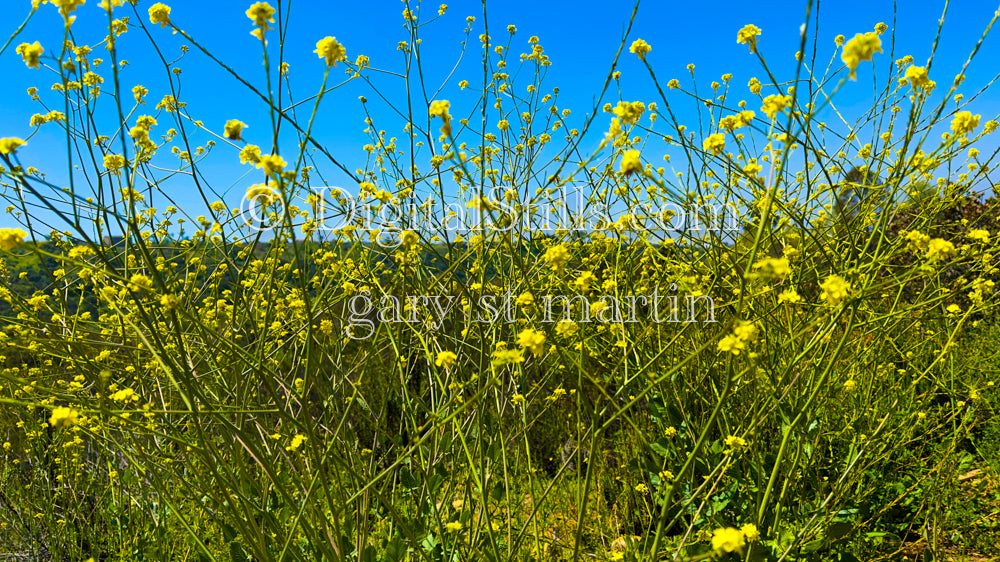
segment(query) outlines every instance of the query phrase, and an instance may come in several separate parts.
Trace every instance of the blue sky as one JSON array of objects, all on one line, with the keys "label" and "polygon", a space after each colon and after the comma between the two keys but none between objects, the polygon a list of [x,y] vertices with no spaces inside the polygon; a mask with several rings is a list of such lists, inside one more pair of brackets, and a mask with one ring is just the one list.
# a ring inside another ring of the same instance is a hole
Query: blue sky
[{"label": "blue sky", "polygon": [[[654,47],[648,58],[662,83],[674,77],[690,85],[686,64],[694,63],[701,93],[724,73],[733,73],[736,99],[746,97],[752,110],[759,108],[744,86],[751,76],[764,77],[756,58],[735,41],[737,30],[751,22],[762,28],[759,47],[776,76],[792,78],[806,3],[802,1],[768,2],[765,10],[734,2],[673,2],[644,0],[627,43],[641,37]],[[572,108],[577,126],[594,106],[633,9],[629,2],[526,2],[509,0],[489,3],[486,20],[495,43],[503,43],[509,23],[518,26],[511,48],[516,53],[528,51],[528,37],[537,35],[553,63],[543,84],[560,88],[559,108]],[[376,68],[402,73],[405,63],[396,43],[409,38],[401,13],[407,4],[398,1],[330,2],[292,1],[284,58],[291,66],[293,93],[298,100],[316,93],[325,67],[313,52],[317,40],[331,34],[346,46],[349,60],[364,53]],[[818,13],[818,59],[824,67],[834,51],[833,37],[871,31],[879,21],[892,27],[883,37],[885,53],[876,56],[876,70],[884,80],[893,59],[909,54],[921,65],[928,58],[944,2],[913,0],[902,3],[894,25],[893,2],[886,0],[851,3],[822,2]],[[181,95],[192,115],[220,133],[226,119],[237,118],[249,124],[243,138],[269,151],[271,127],[266,105],[195,48],[179,62]],[[172,21],[244,78],[264,90],[265,77],[259,41],[248,34],[253,28],[244,13],[251,1],[170,1]],[[0,70],[5,87],[0,89],[0,137],[28,137],[30,115],[46,111],[26,95],[27,86],[37,86],[50,109],[63,109],[55,93],[48,88],[58,77],[49,70],[28,70],[13,48],[21,42],[41,41],[48,56],[57,52],[64,26],[55,6],[43,6],[0,57]],[[427,85],[432,91],[452,72],[464,38],[465,16],[475,16],[468,53],[439,97],[452,100],[452,113],[459,114],[465,98],[474,104],[476,93],[460,92],[455,85],[464,78],[474,83],[482,74],[477,37],[483,30],[484,19],[480,2],[451,2],[445,16],[420,29]],[[314,122],[314,136],[351,170],[364,164],[363,144],[368,143],[359,96],[366,96],[377,127],[402,138],[391,112],[367,83],[358,80],[327,94]],[[994,13],[985,2],[951,2],[931,75],[945,91]],[[150,89],[149,104],[137,114],[149,112],[166,91],[167,71],[160,65],[143,30],[133,26],[118,42],[118,56],[131,64],[120,73],[125,91],[140,83]],[[261,173],[239,164],[237,149],[221,144],[202,166],[202,173],[230,206],[236,205],[248,185],[262,181]],[[47,124],[18,153],[22,163],[43,169],[52,183],[66,182],[65,133]],[[659,101],[645,68],[626,49],[617,67],[623,73],[619,91],[614,85],[602,101]],[[1000,38],[987,37],[961,91],[970,96],[994,77],[1000,57]],[[872,66],[866,63],[858,70],[859,80],[845,85],[834,100],[848,114],[868,108],[873,97]],[[106,35],[107,18],[94,0],[80,8],[73,32],[76,44],[96,44]],[[193,216],[204,212],[200,197],[187,177],[165,180],[160,187]],[[167,59],[180,57],[181,36],[148,24],[149,0],[140,1],[136,10]],[[0,26],[1,41],[12,35],[29,11],[29,1],[19,0]],[[988,89],[970,109],[989,120],[1000,112],[1000,94]],[[376,74],[374,84],[392,102],[404,101],[402,79]],[[682,122],[696,124],[695,105],[680,96],[674,105]],[[328,173],[327,183],[352,187],[346,174]],[[423,21],[436,14],[438,3],[426,3],[421,7]],[[107,61],[101,68],[107,92],[112,88]],[[0,213],[0,227],[20,226],[12,218]],[[313,104],[298,106],[303,124]],[[595,130],[605,130],[608,118],[599,115]],[[133,14],[131,6],[116,9],[116,17]],[[339,68],[331,73],[331,84],[345,77]],[[272,38],[269,56],[278,58],[277,41]],[[156,132],[163,133],[171,124],[163,117]],[[203,143],[210,136],[195,132],[192,140]]]}]

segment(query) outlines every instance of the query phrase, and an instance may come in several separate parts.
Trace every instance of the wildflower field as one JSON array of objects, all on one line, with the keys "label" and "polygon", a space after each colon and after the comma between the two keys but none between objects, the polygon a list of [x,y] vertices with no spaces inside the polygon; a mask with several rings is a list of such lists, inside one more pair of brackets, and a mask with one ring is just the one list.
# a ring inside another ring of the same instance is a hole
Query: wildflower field
[{"label": "wildflower field", "polygon": [[[418,561],[641,560],[997,560],[1000,555],[1000,425],[995,416],[1000,345],[997,167],[997,46],[989,35],[1000,11],[955,16],[945,1],[926,14],[935,31],[914,51],[889,1],[890,25],[876,20],[828,33],[819,1],[784,2],[799,20],[790,34],[753,10],[739,26],[706,25],[697,32],[739,50],[723,75],[701,69],[721,62],[691,48],[691,64],[675,64],[680,42],[643,24],[647,4],[602,4],[614,43],[584,42],[573,48],[600,80],[552,83],[560,53],[485,2],[451,6],[392,1],[390,22],[314,15],[326,2],[152,2],[148,0],[11,0],[0,32],[0,68],[4,73],[0,143],[0,500],[0,560]],[[344,37],[362,25],[377,25],[368,54]]]}]

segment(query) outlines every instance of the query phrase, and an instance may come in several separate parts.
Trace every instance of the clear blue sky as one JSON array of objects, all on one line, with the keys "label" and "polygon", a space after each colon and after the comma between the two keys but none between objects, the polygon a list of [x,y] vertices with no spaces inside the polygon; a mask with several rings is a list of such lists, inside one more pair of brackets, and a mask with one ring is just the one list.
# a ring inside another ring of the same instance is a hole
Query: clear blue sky
[{"label": "clear blue sky", "polygon": [[[742,1],[683,2],[643,0],[628,42],[641,37],[654,47],[648,58],[664,84],[671,77],[690,84],[685,65],[694,62],[701,90],[725,73],[733,73],[737,99],[747,97],[750,109],[759,109],[744,87],[750,76],[764,77],[754,56],[735,41],[736,31],[751,22],[763,29],[759,47],[777,77],[792,78],[806,1],[776,1],[752,8]],[[631,2],[601,1],[563,2],[506,0],[488,3],[487,20],[495,43],[501,42],[510,23],[517,26],[513,52],[528,51],[528,38],[536,34],[553,62],[544,84],[561,89],[559,107],[572,109],[578,126],[594,105],[633,9]],[[284,56],[291,67],[293,94],[300,99],[316,93],[325,67],[313,52],[317,40],[331,34],[346,46],[349,59],[365,53],[375,68],[401,72],[405,63],[396,43],[409,38],[401,14],[406,4],[395,0],[344,2],[296,0],[292,5]],[[266,105],[195,48],[180,62],[182,96],[192,114],[220,132],[226,119],[237,118],[249,124],[243,138],[270,150],[270,123]],[[26,95],[27,86],[37,86],[50,109],[63,109],[50,85],[58,79],[50,70],[29,70],[13,50],[18,43],[40,41],[49,55],[58,52],[63,26],[56,7],[46,4],[0,57],[0,137],[28,137],[30,115],[46,111]],[[254,27],[244,14],[251,1],[171,0],[173,22],[262,90],[264,81],[260,42],[249,34]],[[471,37],[474,44],[440,98],[452,100],[452,113],[460,113],[464,98],[474,104],[476,93],[460,93],[455,85],[463,78],[475,83],[482,73],[476,36],[484,30],[481,3],[465,0],[451,3],[445,16],[421,30],[428,86],[433,89],[447,77],[459,55],[466,15],[477,16]],[[366,95],[377,127],[403,137],[386,106],[366,83],[358,81],[327,94],[314,125],[314,134],[332,154],[353,170],[364,163],[365,126],[358,95]],[[944,3],[939,1],[909,0],[900,4],[894,27],[883,36],[885,54],[875,56],[882,78],[893,60],[909,53],[921,65],[928,57]],[[952,2],[931,74],[945,91],[996,9],[984,1]],[[826,1],[818,12],[819,59],[824,66],[834,50],[833,37],[871,31],[878,21],[894,26],[893,1],[879,0],[850,3]],[[130,62],[121,74],[124,91],[139,83],[150,89],[149,103],[140,113],[154,113],[153,105],[166,93],[166,71],[156,58],[143,31],[135,26],[118,40],[119,58]],[[259,173],[239,164],[236,148],[220,145],[203,166],[203,173],[231,207],[236,205],[248,185],[262,181]],[[42,168],[56,184],[66,180],[64,133],[47,124],[17,153],[23,164]],[[621,100],[658,101],[647,72],[626,48],[618,68],[622,71]],[[969,97],[994,77],[1000,57],[1000,38],[988,36],[961,90]],[[97,0],[88,0],[72,29],[76,44],[96,44],[106,35],[106,17]],[[848,112],[869,107],[873,94],[870,63],[859,68],[859,81],[845,85],[835,101]],[[189,179],[175,177],[160,184],[193,216],[205,212]],[[137,12],[169,60],[180,55],[181,36],[148,24],[149,0],[140,1]],[[11,36],[29,12],[29,1],[18,0],[0,24],[0,42]],[[989,119],[1000,113],[1000,92],[988,90],[971,109]],[[375,77],[376,86],[392,101],[401,103],[404,90],[400,79],[384,75]],[[695,125],[694,105],[681,97],[675,105],[682,122]],[[328,184],[354,187],[346,175],[327,175]],[[112,89],[107,61],[101,68],[105,92]],[[422,20],[436,14],[438,3],[424,3]],[[0,227],[16,227],[14,219],[2,214]],[[164,115],[155,133],[164,133],[171,125]],[[617,102],[620,93],[613,87],[603,101]],[[116,10],[116,17],[133,13],[129,4]],[[312,104],[299,106],[303,124]],[[597,130],[605,130],[607,117],[598,117]],[[277,41],[272,38],[271,57],[277,57]],[[194,142],[205,142],[209,137],[199,132]],[[331,84],[345,76],[335,70]],[[290,155],[293,147],[286,145],[282,154]]]}]

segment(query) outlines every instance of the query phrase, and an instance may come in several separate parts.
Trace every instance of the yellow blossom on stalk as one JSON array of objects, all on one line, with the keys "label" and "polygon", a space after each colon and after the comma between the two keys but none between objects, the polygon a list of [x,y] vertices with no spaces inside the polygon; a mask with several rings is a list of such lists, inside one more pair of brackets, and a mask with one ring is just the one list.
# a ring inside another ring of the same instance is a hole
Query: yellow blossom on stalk
[{"label": "yellow blossom on stalk", "polygon": [[757,36],[761,35],[761,30],[756,26],[752,24],[748,24],[738,31],[737,42],[739,44],[747,43],[751,52],[756,52]]},{"label": "yellow blossom on stalk", "polygon": [[619,101],[616,107],[612,108],[613,114],[620,119],[621,123],[628,124],[635,124],[640,120],[646,108],[644,103],[640,101],[630,102]]},{"label": "yellow blossom on stalk", "polygon": [[287,163],[283,158],[278,155],[264,155],[260,157],[256,167],[263,169],[266,175],[274,177],[282,171],[287,164]]},{"label": "yellow blossom on stalk", "polygon": [[757,332],[757,328],[755,324],[748,322],[744,322],[734,327],[734,334],[741,340],[745,342],[753,341],[756,337]]},{"label": "yellow blossom on stalk", "polygon": [[740,530],[748,542],[752,542],[758,540],[761,536],[755,524],[749,523],[742,526]]},{"label": "yellow blossom on stalk", "polygon": [[940,238],[933,238],[928,243],[926,254],[926,258],[932,262],[936,262],[951,255],[955,252],[955,246],[950,242]]},{"label": "yellow blossom on stalk", "polygon": [[754,269],[763,269],[767,275],[777,277],[783,280],[789,275],[791,271],[789,259],[785,256],[778,258],[766,258],[754,264]]},{"label": "yellow blossom on stalk", "polygon": [[277,11],[266,2],[258,2],[250,6],[246,13],[247,17],[254,21],[255,25],[261,28],[265,31],[270,29],[268,23],[276,23],[273,14]]},{"label": "yellow blossom on stalk", "polygon": [[523,348],[529,349],[536,356],[541,355],[544,349],[545,335],[543,332],[528,328],[519,333],[518,338],[518,344]]},{"label": "yellow blossom on stalk", "polygon": [[990,239],[990,231],[983,229],[971,229],[966,235],[968,238],[979,241],[985,243],[989,243]]},{"label": "yellow blossom on stalk", "polygon": [[256,184],[247,189],[246,194],[246,199],[249,201],[255,202],[259,201],[265,204],[270,204],[276,202],[278,199],[278,195],[272,187],[264,184]]},{"label": "yellow blossom on stalk", "polygon": [[571,337],[577,333],[579,328],[577,324],[571,320],[564,319],[556,324],[555,331],[562,338]]},{"label": "yellow blossom on stalk", "polygon": [[498,349],[493,354],[492,364],[499,367],[504,365],[522,363],[524,359],[520,349]]},{"label": "yellow blossom on stalk", "polygon": [[711,135],[704,140],[703,147],[706,152],[709,152],[715,155],[721,154],[725,147],[725,139],[723,134],[719,133]]},{"label": "yellow blossom on stalk", "polygon": [[963,136],[971,132],[979,125],[980,115],[974,115],[968,111],[964,111],[956,114],[951,123],[951,129],[956,135]]},{"label": "yellow blossom on stalk", "polygon": [[153,286],[153,281],[147,276],[136,272],[130,279],[128,283],[128,288],[134,292],[141,292],[151,290]]},{"label": "yellow blossom on stalk", "polygon": [[844,382],[843,388],[845,392],[852,392],[857,388],[857,383],[854,379],[850,379]]},{"label": "yellow blossom on stalk", "polygon": [[306,440],[307,442],[307,437],[299,434],[292,437],[290,445],[286,447],[286,451],[294,451],[298,449]]},{"label": "yellow blossom on stalk", "polygon": [[621,173],[627,176],[635,172],[642,172],[644,168],[640,158],[640,154],[638,150],[629,150],[623,156],[621,164]]},{"label": "yellow blossom on stalk", "polygon": [[52,4],[58,7],[61,15],[65,18],[69,18],[69,14],[77,9],[78,6],[85,4],[85,0],[50,0]]},{"label": "yellow blossom on stalk", "polygon": [[795,289],[789,289],[781,293],[780,292],[778,299],[779,303],[788,303],[792,304],[802,301],[801,297]]},{"label": "yellow blossom on stalk", "polygon": [[151,24],[155,24],[159,23],[161,25],[161,29],[171,24],[170,17],[171,8],[163,3],[156,3],[149,8],[148,12]]},{"label": "yellow blossom on stalk", "polygon": [[912,86],[914,90],[923,88],[926,92],[930,92],[936,85],[935,82],[929,79],[926,67],[911,66],[906,70],[904,79]]},{"label": "yellow blossom on stalk", "polygon": [[462,522],[456,521],[451,521],[453,522],[448,522],[445,526],[449,532],[457,532],[462,530],[463,526]]},{"label": "yellow blossom on stalk", "polygon": [[777,113],[781,111],[791,104],[791,96],[783,95],[770,95],[763,99],[763,105],[761,109],[768,117],[770,119],[774,119]]},{"label": "yellow blossom on stalk", "polygon": [[54,427],[68,427],[79,423],[79,413],[75,410],[65,407],[57,407],[52,410],[52,413],[49,419],[49,424]]},{"label": "yellow blossom on stalk", "polygon": [[346,61],[346,50],[344,46],[337,41],[335,37],[329,36],[317,42],[314,52],[321,58],[325,58],[327,66],[335,66],[337,61]]},{"label": "yellow blossom on stalk", "polygon": [[856,69],[860,62],[872,60],[875,53],[882,53],[881,41],[877,33],[872,32],[868,32],[864,34],[858,34],[852,39],[848,41],[844,47],[842,55],[842,59],[845,64],[850,70],[850,78],[856,81]]},{"label": "yellow blossom on stalk", "polygon": [[0,154],[7,154],[15,152],[19,147],[24,145],[27,143],[20,138],[12,137],[5,138],[0,138]]},{"label": "yellow blossom on stalk", "polygon": [[729,452],[736,451],[740,451],[746,447],[746,440],[738,436],[728,435],[724,441],[725,445],[732,450]]},{"label": "yellow blossom on stalk", "polygon": [[245,164],[250,163],[257,164],[260,162],[261,154],[260,148],[255,145],[247,145],[239,153],[241,164]]},{"label": "yellow blossom on stalk", "polygon": [[403,248],[411,248],[415,246],[419,243],[419,235],[415,231],[411,230],[406,230],[401,234],[400,238]]},{"label": "yellow blossom on stalk", "polygon": [[756,77],[752,77],[748,83],[748,87],[752,93],[756,94],[760,93],[762,89],[762,85],[760,81]]},{"label": "yellow blossom on stalk", "polygon": [[838,275],[832,275],[823,282],[820,286],[822,290],[821,297],[832,305],[836,306],[849,295],[851,288],[850,283]]},{"label": "yellow blossom on stalk", "polygon": [[562,272],[563,269],[569,258],[569,253],[565,245],[561,244],[548,248],[542,258],[547,262],[558,272]]},{"label": "yellow blossom on stalk", "polygon": [[745,538],[744,534],[741,530],[734,528],[719,528],[714,531],[711,540],[712,547],[715,552],[720,554],[736,552],[741,552],[745,544]]},{"label": "yellow blossom on stalk", "polygon": [[450,102],[447,100],[434,100],[429,107],[429,115],[433,117],[439,117],[443,119],[450,119],[449,111],[450,107]]},{"label": "yellow blossom on stalk", "polygon": [[633,42],[630,48],[630,53],[636,54],[640,60],[645,61],[645,55],[651,51],[652,47],[646,42],[640,38]]},{"label": "yellow blossom on stalk", "polygon": [[918,231],[907,232],[905,237],[908,242],[908,247],[913,250],[919,252],[926,252],[931,238],[929,236]]},{"label": "yellow blossom on stalk", "polygon": [[127,163],[127,162],[123,155],[109,154],[104,156],[104,167],[110,172],[117,175],[122,167],[124,167]]},{"label": "yellow blossom on stalk", "polygon": [[40,67],[40,56],[45,52],[38,40],[32,44],[22,43],[15,49],[16,54],[21,55],[26,65],[30,68],[34,68],[36,69]]},{"label": "yellow blossom on stalk", "polygon": [[27,235],[27,233],[20,229],[13,229],[5,228],[0,230],[0,249],[9,252],[22,242]]},{"label": "yellow blossom on stalk", "polygon": [[457,360],[457,354],[452,351],[445,350],[438,353],[435,361],[435,365],[447,369],[449,369],[453,367]]},{"label": "yellow blossom on stalk", "polygon": [[136,394],[133,389],[129,388],[125,388],[114,393],[109,396],[111,400],[119,402],[137,401],[140,399]]},{"label": "yellow blossom on stalk", "polygon": [[242,140],[241,137],[242,129],[248,126],[244,123],[236,119],[226,121],[224,128],[224,133],[226,137],[232,140]]}]

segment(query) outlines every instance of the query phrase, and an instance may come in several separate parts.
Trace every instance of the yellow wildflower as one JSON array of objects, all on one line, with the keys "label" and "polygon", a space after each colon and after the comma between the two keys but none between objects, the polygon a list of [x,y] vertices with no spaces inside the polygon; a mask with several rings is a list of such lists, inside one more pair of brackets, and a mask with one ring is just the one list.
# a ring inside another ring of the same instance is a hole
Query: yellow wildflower
[{"label": "yellow wildflower", "polygon": [[544,350],[545,334],[542,332],[528,328],[519,333],[518,338],[518,342],[521,347],[528,349],[535,355],[540,355]]},{"label": "yellow wildflower", "polygon": [[931,261],[934,262],[938,261],[949,256],[955,252],[955,246],[950,242],[940,238],[934,238],[929,241],[926,253],[926,258]]},{"label": "yellow wildflower", "polygon": [[260,157],[256,167],[263,169],[266,175],[273,177],[281,172],[288,163],[278,155],[264,155]]},{"label": "yellow wildflower", "polygon": [[756,52],[757,36],[761,34],[761,30],[756,26],[752,24],[748,24],[738,31],[737,42],[738,44],[747,43],[751,52]]},{"label": "yellow wildflower", "polygon": [[0,154],[8,154],[14,152],[21,146],[27,144],[22,139],[14,137],[8,137],[6,138],[0,138]]},{"label": "yellow wildflower", "polygon": [[974,115],[968,111],[964,111],[956,114],[951,124],[951,129],[956,135],[963,136],[971,132],[979,125],[980,115]]},{"label": "yellow wildflower", "polygon": [[15,50],[16,54],[21,55],[26,65],[30,68],[39,68],[40,62],[40,56],[45,52],[38,40],[32,44],[24,43],[20,44]]},{"label": "yellow wildflower", "polygon": [[161,29],[171,24],[169,15],[171,11],[170,7],[162,3],[156,3],[150,7],[148,11],[151,23],[154,24],[160,23]]},{"label": "yellow wildflower", "polygon": [[774,119],[777,113],[781,111],[791,104],[791,96],[775,95],[770,95],[763,99],[764,104],[761,109],[768,117],[770,119]]},{"label": "yellow wildflower", "polygon": [[645,55],[651,51],[652,47],[641,38],[633,42],[630,48],[630,52],[636,54],[640,60],[645,61]]},{"label": "yellow wildflower", "polygon": [[718,133],[711,135],[704,140],[703,147],[705,151],[715,155],[721,154],[725,147],[725,139],[723,134]]},{"label": "yellow wildflower", "polygon": [[745,545],[745,538],[744,534],[741,530],[734,528],[720,528],[715,530],[711,539],[712,547],[715,552],[721,554],[735,552],[742,552],[742,549]]},{"label": "yellow wildflower", "polygon": [[821,285],[822,292],[821,297],[832,305],[836,306],[849,295],[851,287],[849,282],[837,275],[832,275],[824,281]]},{"label": "yellow wildflower", "polygon": [[335,66],[337,61],[346,61],[346,50],[344,46],[337,41],[335,37],[328,36],[317,42],[314,52],[321,58],[325,58],[327,66]]},{"label": "yellow wildflower", "polygon": [[635,172],[643,172],[643,165],[640,159],[640,154],[638,150],[629,150],[623,156],[621,164],[621,172],[627,176]]},{"label": "yellow wildflower", "polygon": [[852,39],[848,41],[844,47],[842,55],[842,60],[850,70],[850,79],[856,80],[856,69],[860,62],[872,60],[875,53],[882,53],[881,41],[877,33],[872,32],[868,32],[864,34],[858,34]]},{"label": "yellow wildflower", "polygon": [[226,137],[232,140],[242,140],[241,137],[242,129],[248,126],[244,123],[236,119],[226,121],[224,128],[224,133]]},{"label": "yellow wildflower", "polygon": [[77,424],[79,421],[79,413],[75,410],[65,407],[56,407],[53,410],[49,420],[50,425],[54,427],[68,427]]},{"label": "yellow wildflower", "polygon": [[457,354],[452,351],[445,350],[438,353],[435,361],[435,365],[447,369],[449,369],[453,367],[457,360]]},{"label": "yellow wildflower", "polygon": [[0,249],[9,252],[22,242],[27,235],[27,233],[20,229],[13,229],[5,228],[0,230]]},{"label": "yellow wildflower", "polygon": [[268,23],[276,23],[273,14],[277,11],[266,2],[258,2],[250,6],[250,7],[246,12],[247,17],[254,21],[254,24],[266,31],[269,27]]}]

